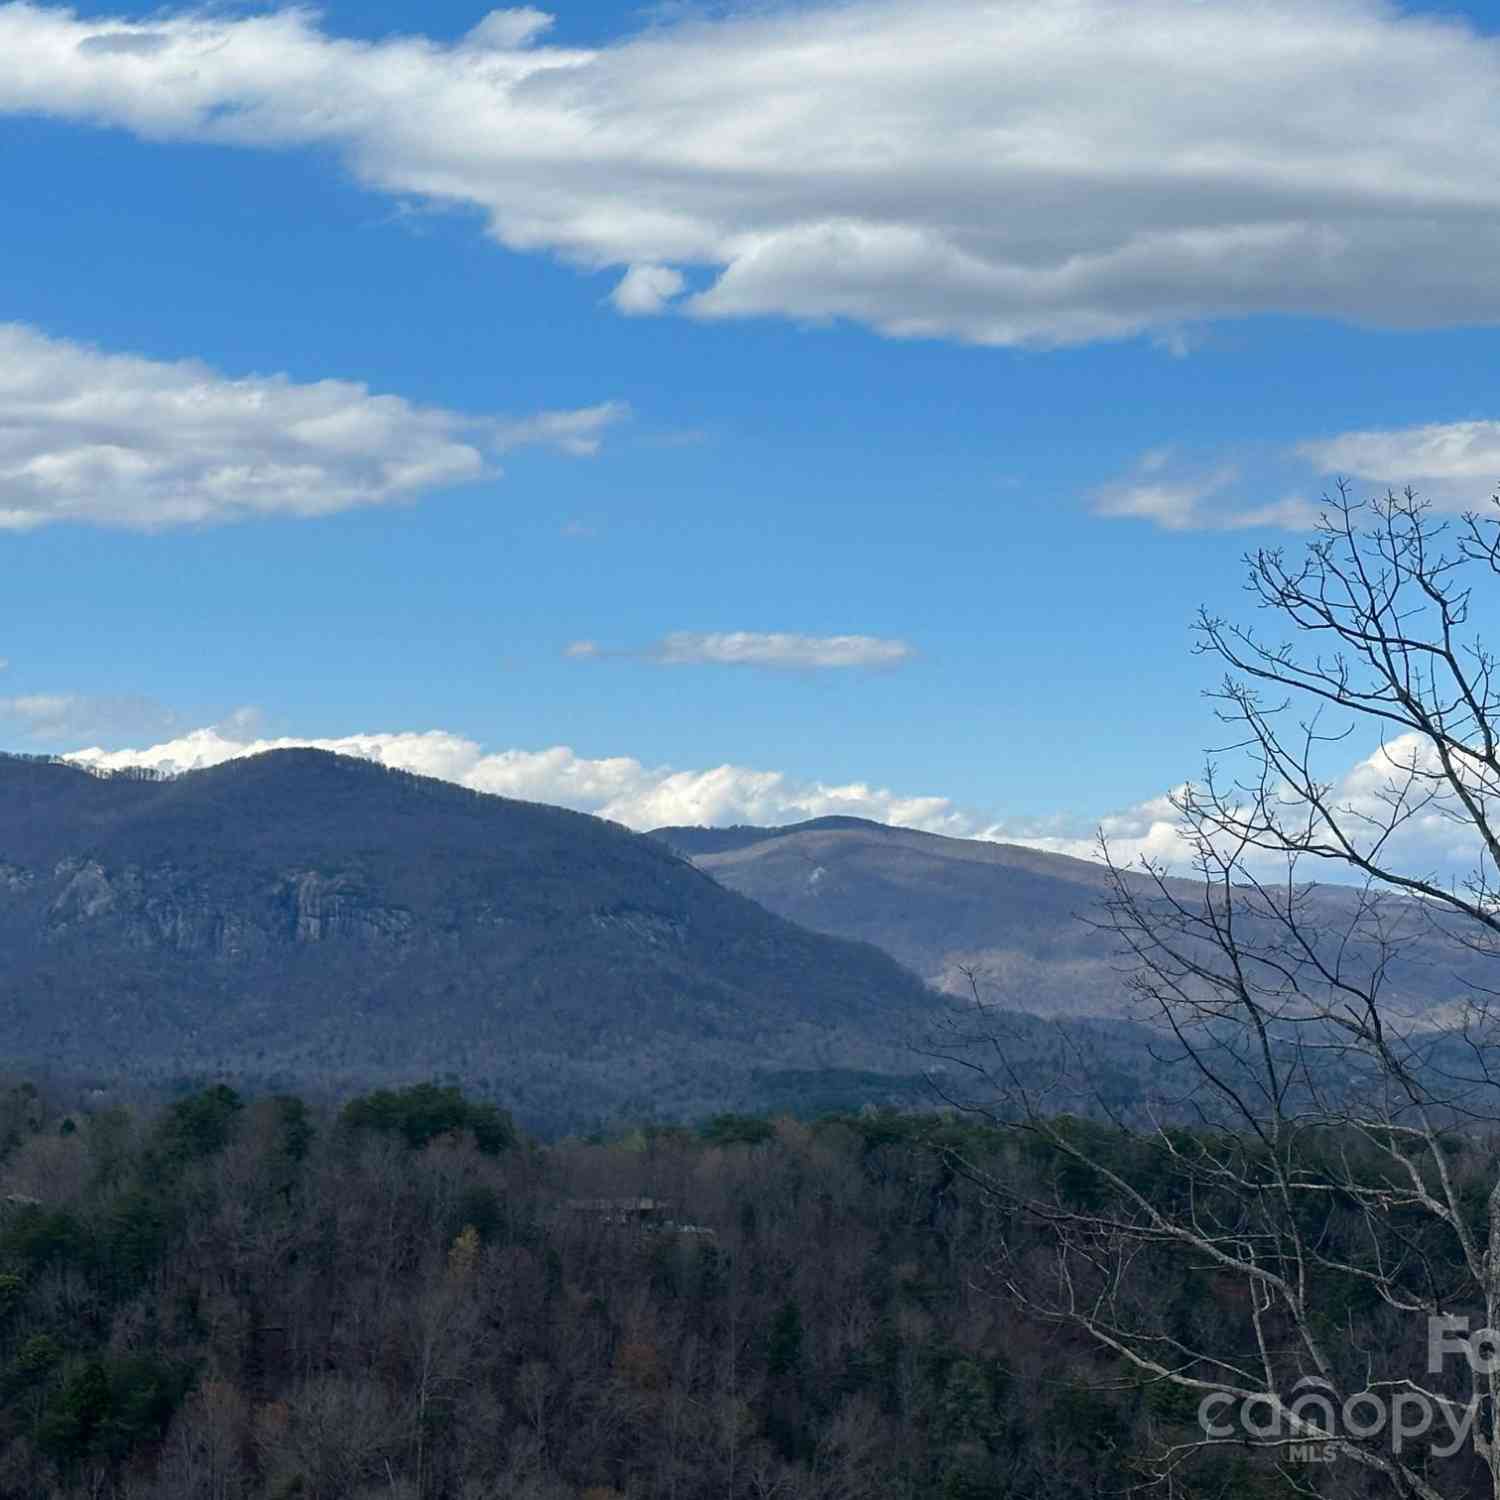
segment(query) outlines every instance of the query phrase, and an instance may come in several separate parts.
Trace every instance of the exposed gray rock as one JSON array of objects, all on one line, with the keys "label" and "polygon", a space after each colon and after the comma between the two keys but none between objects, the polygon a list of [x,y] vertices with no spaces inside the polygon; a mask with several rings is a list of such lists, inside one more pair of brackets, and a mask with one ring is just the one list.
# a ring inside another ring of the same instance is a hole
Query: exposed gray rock
[{"label": "exposed gray rock", "polygon": [[316,943],[337,939],[368,943],[399,943],[409,936],[413,924],[410,913],[379,905],[351,877],[306,871],[293,874],[288,879],[294,915],[293,937],[297,943]]},{"label": "exposed gray rock", "polygon": [[677,919],[642,910],[618,909],[593,913],[591,920],[596,927],[619,929],[651,945],[680,944],[685,940],[684,923]]},{"label": "exposed gray rock", "polygon": [[49,906],[49,919],[53,927],[60,929],[75,923],[94,920],[113,910],[117,904],[118,893],[103,867],[94,860],[68,859],[58,863],[54,870],[54,878],[62,883],[62,889]]},{"label": "exposed gray rock", "polygon": [[[48,934],[55,940],[69,937],[85,926],[109,921],[117,937],[135,949],[165,948],[184,955],[211,958],[226,963],[266,956],[289,939],[297,945],[337,941],[376,947],[396,947],[409,940],[413,925],[410,913],[375,901],[362,881],[352,874],[293,870],[273,876],[266,883],[261,901],[248,905],[227,905],[168,863],[145,870],[133,864],[111,870],[95,859],[73,857],[56,863],[49,883],[54,889],[47,907]],[[20,893],[36,883],[28,871],[18,870],[0,889]]]}]

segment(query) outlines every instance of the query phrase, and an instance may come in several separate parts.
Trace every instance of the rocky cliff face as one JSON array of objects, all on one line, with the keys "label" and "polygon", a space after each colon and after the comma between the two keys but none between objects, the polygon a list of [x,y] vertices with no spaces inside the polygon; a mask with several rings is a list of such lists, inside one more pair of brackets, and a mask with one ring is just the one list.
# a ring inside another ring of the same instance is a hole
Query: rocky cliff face
[{"label": "rocky cliff face", "polygon": [[122,941],[134,948],[159,948],[224,964],[243,963],[266,956],[282,945],[338,941],[395,951],[412,937],[414,922],[411,912],[381,903],[356,874],[292,869],[268,874],[250,900],[226,905],[174,864],[105,866],[96,858],[70,857],[41,872],[10,865],[0,868],[0,889],[14,897],[27,896],[45,904],[44,931],[49,942],[86,938],[92,932],[104,941]]},{"label": "rocky cliff face", "polygon": [[278,904],[284,903],[292,917],[292,939],[299,944],[340,940],[372,946],[398,946],[411,937],[414,920],[409,912],[381,904],[355,877],[341,874],[327,875],[311,871],[288,872],[277,892]]}]

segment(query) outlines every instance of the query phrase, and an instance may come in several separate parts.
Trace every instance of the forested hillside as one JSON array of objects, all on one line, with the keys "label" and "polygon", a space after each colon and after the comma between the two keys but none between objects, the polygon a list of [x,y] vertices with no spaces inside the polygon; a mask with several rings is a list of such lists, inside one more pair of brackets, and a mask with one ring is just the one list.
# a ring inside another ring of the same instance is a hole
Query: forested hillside
[{"label": "forested hillside", "polygon": [[145,1081],[230,1074],[265,1085],[343,1090],[455,1071],[538,1127],[561,1128],[623,1114],[688,1114],[749,1104],[758,1069],[914,1071],[903,1045],[931,1012],[934,1000],[917,979],[874,948],[805,931],[722,886],[655,841],[592,816],[496,797],[319,751],[279,751],[170,779],[95,776],[70,765],[0,756],[0,1004],[7,1060]]},{"label": "forested hillside", "polygon": [[[516,1135],[503,1113],[439,1087],[366,1097],[332,1117],[285,1096],[248,1100],[222,1087],[181,1099],[165,1111],[69,1113],[26,1084],[0,1093],[0,1495],[12,1500],[689,1500],[880,1500],[1006,1496],[1062,1500],[1121,1495],[1148,1476],[1147,1453],[1193,1431],[1190,1402],[1139,1379],[1086,1344],[1025,1319],[997,1294],[987,1272],[1002,1242],[1024,1258],[1043,1246],[1022,1219],[976,1189],[966,1174],[994,1166],[1038,1189],[1055,1182],[1090,1202],[1091,1186],[995,1132],[929,1117],[841,1116],[809,1125],[725,1115],[694,1132],[669,1127],[542,1147]],[[1248,1499],[1280,1493],[1266,1457],[1233,1449],[1180,1472],[1175,1495]],[[1153,1291],[1182,1328],[1216,1318],[1212,1285],[1176,1276]]]}]

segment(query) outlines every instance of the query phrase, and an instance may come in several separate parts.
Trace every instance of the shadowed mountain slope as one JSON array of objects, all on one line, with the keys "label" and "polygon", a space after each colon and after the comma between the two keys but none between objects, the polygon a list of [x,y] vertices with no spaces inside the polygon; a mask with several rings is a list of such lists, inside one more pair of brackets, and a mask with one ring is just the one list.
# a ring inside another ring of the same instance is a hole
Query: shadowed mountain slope
[{"label": "shadowed mountain slope", "polygon": [[[989,996],[1038,1015],[1095,1016],[1128,1014],[1128,969],[1114,935],[1098,930],[1111,879],[1104,865],[1015,845],[953,838],[838,816],[778,828],[661,828],[652,835],[687,856],[722,883],[805,927],[877,945],[935,986],[958,993],[968,988],[963,968],[976,969]],[[1390,966],[1385,993],[1390,1004],[1421,1012],[1459,1000],[1475,984],[1495,985],[1494,961],[1441,936],[1413,902],[1390,901],[1385,907],[1403,938],[1403,952]],[[1351,887],[1320,885],[1307,898],[1308,921],[1322,929],[1331,953],[1356,912],[1357,894]],[[1374,959],[1373,950],[1356,942],[1340,955],[1353,973]],[[1198,889],[1184,880],[1171,885],[1190,904]]]},{"label": "shadowed mountain slope", "polygon": [[692,1112],[743,1103],[754,1069],[784,1067],[912,1071],[899,1042],[934,1002],[927,990],[882,952],[800,929],[714,881],[656,841],[583,814],[491,796],[319,751],[279,751],[166,780],[95,776],[66,764],[0,758],[0,1045],[7,1059],[162,1077],[213,1070],[335,1084],[455,1073],[488,1086],[524,1118],[554,1124],[631,1110]]}]

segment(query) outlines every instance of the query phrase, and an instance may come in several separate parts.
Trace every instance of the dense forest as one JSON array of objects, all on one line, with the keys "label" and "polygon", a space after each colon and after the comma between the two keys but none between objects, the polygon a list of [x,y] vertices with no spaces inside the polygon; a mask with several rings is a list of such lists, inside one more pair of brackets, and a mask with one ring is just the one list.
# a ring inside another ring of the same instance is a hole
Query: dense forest
[{"label": "dense forest", "polygon": [[[1045,1236],[974,1178],[998,1171],[1090,1201],[1097,1187],[1016,1136],[958,1118],[869,1111],[808,1122],[740,1116],[543,1144],[520,1135],[504,1112],[437,1084],[358,1097],[334,1112],[288,1096],[243,1097],[222,1084],[149,1107],[78,1103],[14,1081],[0,1098],[0,1496],[31,1500],[338,1500],[376,1496],[407,1500],[882,1497],[1113,1497],[1151,1480],[1150,1454],[1195,1432],[1192,1400],[1133,1375],[1089,1342],[1027,1318],[991,1284],[1000,1245],[1012,1264],[1045,1255]],[[1268,1454],[1229,1448],[1175,1473],[1165,1493],[1203,1497],[1287,1494]],[[1218,1320],[1213,1283],[1156,1268],[1153,1294],[1183,1327]]]}]

